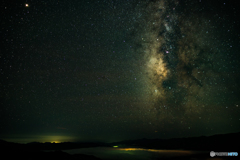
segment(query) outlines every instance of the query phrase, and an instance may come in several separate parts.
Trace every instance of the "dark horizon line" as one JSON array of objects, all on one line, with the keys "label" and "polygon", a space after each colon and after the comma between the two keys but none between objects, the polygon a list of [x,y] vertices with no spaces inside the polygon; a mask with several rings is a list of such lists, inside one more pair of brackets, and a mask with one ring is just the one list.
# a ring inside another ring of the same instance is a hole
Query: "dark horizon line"
[{"label": "dark horizon line", "polygon": [[123,142],[129,141],[146,140],[167,140],[176,139],[193,138],[206,137],[210,137],[220,135],[236,134],[240,134],[240,132],[232,132],[223,134],[222,133],[209,135],[208,136],[204,135],[198,136],[186,137],[170,138],[145,138],[131,139],[127,139],[114,142],[110,142],[94,141],[68,141],[58,142],[60,143],[45,141],[47,142],[40,142],[34,141],[26,143],[22,143],[7,141],[3,139],[0,139],[0,143],[3,142],[19,144],[31,144],[35,143],[44,144],[53,144],[74,143],[88,143],[88,144],[92,143],[92,144],[96,143],[111,144]]}]

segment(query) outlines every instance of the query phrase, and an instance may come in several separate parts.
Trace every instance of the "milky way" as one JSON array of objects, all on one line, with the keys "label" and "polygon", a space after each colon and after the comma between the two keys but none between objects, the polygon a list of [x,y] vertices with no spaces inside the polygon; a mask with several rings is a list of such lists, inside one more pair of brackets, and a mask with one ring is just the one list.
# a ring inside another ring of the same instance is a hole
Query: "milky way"
[{"label": "milky way", "polygon": [[194,116],[209,111],[217,105],[225,103],[227,101],[224,94],[227,90],[226,84],[222,83],[224,71],[220,72],[217,66],[224,65],[220,59],[218,46],[215,43],[216,36],[210,19],[205,15],[194,12],[189,16],[178,1],[157,1],[144,4],[142,9],[147,13],[139,19],[137,32],[135,36],[136,40],[136,52],[141,58],[140,63],[144,90],[146,105],[141,106],[142,110],[155,120],[180,121],[191,115]]}]

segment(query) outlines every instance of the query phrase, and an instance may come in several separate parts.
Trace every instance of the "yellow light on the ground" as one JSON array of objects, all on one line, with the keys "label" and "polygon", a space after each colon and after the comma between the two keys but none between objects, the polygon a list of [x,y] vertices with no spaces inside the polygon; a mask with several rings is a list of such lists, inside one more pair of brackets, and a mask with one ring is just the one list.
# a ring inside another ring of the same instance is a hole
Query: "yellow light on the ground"
[{"label": "yellow light on the ground", "polygon": [[59,141],[53,141],[50,143],[62,143]]},{"label": "yellow light on the ground", "polygon": [[114,148],[118,148],[118,146],[113,146]]}]

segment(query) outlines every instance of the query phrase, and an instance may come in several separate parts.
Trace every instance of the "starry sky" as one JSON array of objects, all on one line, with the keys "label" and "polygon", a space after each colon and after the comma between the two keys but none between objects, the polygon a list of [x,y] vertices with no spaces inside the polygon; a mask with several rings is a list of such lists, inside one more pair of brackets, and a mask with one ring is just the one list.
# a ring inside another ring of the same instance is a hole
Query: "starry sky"
[{"label": "starry sky", "polygon": [[239,52],[240,48],[239,15],[240,6],[235,1],[217,0],[129,0],[50,0],[19,0],[13,1],[3,0],[1,4],[1,22],[0,33],[1,37],[0,62],[0,139],[23,143],[34,141],[44,142],[91,141],[111,142],[130,139],[147,138],[171,138],[221,134],[240,131],[240,72],[239,67],[240,57]]}]

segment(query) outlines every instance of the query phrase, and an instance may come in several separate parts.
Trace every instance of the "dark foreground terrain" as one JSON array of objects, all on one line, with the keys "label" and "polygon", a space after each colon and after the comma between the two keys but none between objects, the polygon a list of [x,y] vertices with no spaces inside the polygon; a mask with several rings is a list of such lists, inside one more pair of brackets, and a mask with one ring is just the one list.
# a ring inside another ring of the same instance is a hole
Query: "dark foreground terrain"
[{"label": "dark foreground terrain", "polygon": [[221,134],[210,136],[193,137],[185,138],[162,139],[148,139],[130,140],[113,143],[112,144],[113,146],[116,145],[123,147],[128,146],[140,148],[162,149],[168,150],[181,149],[185,150],[206,151],[226,152],[230,151],[233,152],[240,148],[240,132],[237,133]]},{"label": "dark foreground terrain", "polygon": [[21,144],[3,141],[4,140],[0,140],[0,145],[2,149],[0,150],[2,158],[3,157],[7,156],[6,157],[14,159],[15,158],[23,158],[26,160],[30,160],[35,159],[33,160],[52,159],[63,159],[70,160],[74,159],[89,160],[99,160],[101,159],[91,155],[78,154],[72,155],[71,155],[60,150],[74,149],[79,148],[95,147],[102,146],[106,146],[106,144],[100,143],[73,143],[69,142],[65,143],[40,143],[36,142],[25,144]]},{"label": "dark foreground terrain", "polygon": [[117,146],[120,148],[141,148],[150,149],[173,150],[179,150],[201,151],[191,155],[170,157],[149,157],[150,160],[157,159],[165,160],[166,159],[191,160],[198,159],[205,160],[209,159],[222,160],[238,159],[240,155],[232,157],[220,157],[216,156],[215,158],[210,157],[210,151],[221,152],[240,152],[240,143],[239,136],[240,138],[240,133],[230,133],[232,134],[216,135],[207,137],[205,136],[200,137],[184,138],[169,139],[165,140],[161,139],[147,139],[131,140],[112,143],[73,143],[69,142],[65,143],[55,143],[57,144],[49,143],[40,143],[36,142],[25,144],[20,144],[16,143],[8,142],[1,140],[0,141],[1,150],[0,151],[2,159],[7,159],[24,158],[25,160],[36,159],[65,159],[70,160],[74,159],[89,160],[94,160],[101,159],[92,155],[76,154],[72,155],[64,152],[61,150],[67,150],[71,149],[95,147],[108,147]]}]

